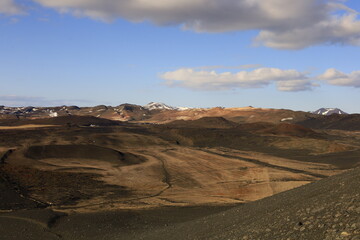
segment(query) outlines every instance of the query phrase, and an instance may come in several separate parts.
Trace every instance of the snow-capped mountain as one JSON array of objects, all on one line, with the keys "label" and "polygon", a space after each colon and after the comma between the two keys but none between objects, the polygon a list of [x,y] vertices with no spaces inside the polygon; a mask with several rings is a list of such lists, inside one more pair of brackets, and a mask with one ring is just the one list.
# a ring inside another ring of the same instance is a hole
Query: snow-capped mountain
[{"label": "snow-capped mountain", "polygon": [[312,112],[315,114],[324,115],[329,116],[327,115],[338,114],[347,114],[347,113],[337,108],[322,108],[318,109],[319,110]]},{"label": "snow-capped mountain", "polygon": [[153,115],[163,111],[185,111],[191,108],[179,107],[174,107],[161,103],[152,102],[144,106],[132,104],[122,104],[114,107],[110,106],[101,105],[89,107],[66,106],[44,107],[9,107],[0,105],[0,119],[10,119],[31,118],[31,119],[68,116],[70,115],[79,116],[92,116],[122,121],[142,120],[151,118]]},{"label": "snow-capped mountain", "polygon": [[163,103],[151,102],[146,105],[142,107],[148,110],[172,110],[183,111],[191,109],[192,108],[184,107],[173,107],[165,104]]},{"label": "snow-capped mountain", "polygon": [[142,107],[149,110],[177,110],[177,108],[176,107],[172,107],[165,104],[163,103],[151,102],[146,105]]}]

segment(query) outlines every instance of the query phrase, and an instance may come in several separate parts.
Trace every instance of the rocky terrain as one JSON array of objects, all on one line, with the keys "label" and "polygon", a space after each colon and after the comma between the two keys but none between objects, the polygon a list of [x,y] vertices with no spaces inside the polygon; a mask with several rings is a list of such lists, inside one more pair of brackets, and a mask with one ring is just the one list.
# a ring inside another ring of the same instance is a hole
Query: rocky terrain
[{"label": "rocky terrain", "polygon": [[360,168],[292,190],[269,197],[255,202],[240,206],[215,214],[201,218],[161,228],[153,229],[137,239],[310,239],[324,239],[328,240],[341,239],[360,239],[360,188],[358,182],[360,178]]},{"label": "rocky terrain", "polygon": [[356,183],[358,170],[346,172],[360,166],[360,134],[357,130],[357,115],[337,115],[325,116],[287,110],[247,108],[177,109],[153,103],[146,106],[124,104],[115,108],[104,106],[89,108],[68,107],[29,109],[13,114],[9,108],[2,107],[0,127],[0,232],[5,239],[170,239],[253,239],[356,239],[359,230],[356,212],[358,207],[354,202],[359,192],[357,186],[349,187]]}]

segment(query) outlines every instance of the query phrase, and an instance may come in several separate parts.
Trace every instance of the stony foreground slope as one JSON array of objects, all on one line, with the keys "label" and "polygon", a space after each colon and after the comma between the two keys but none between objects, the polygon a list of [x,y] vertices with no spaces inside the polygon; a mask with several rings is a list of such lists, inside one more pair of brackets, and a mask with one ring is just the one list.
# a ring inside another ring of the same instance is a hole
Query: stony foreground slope
[{"label": "stony foreground slope", "polygon": [[89,240],[122,239],[231,239],[301,239],[312,240],[325,239],[329,240],[338,239],[360,239],[360,188],[359,184],[360,174],[360,169],[358,168],[344,173],[254,202],[228,208],[199,207],[185,208],[166,208],[136,211],[116,211],[92,213],[64,214],[45,209],[7,213],[0,213],[0,233],[3,240],[18,239],[51,239],[78,240],[85,239]]},{"label": "stony foreground slope", "polygon": [[357,169],[285,192],[251,203],[246,204],[223,212],[202,218],[168,227],[155,231],[149,232],[140,238],[145,239],[309,239],[360,239],[360,168]]}]

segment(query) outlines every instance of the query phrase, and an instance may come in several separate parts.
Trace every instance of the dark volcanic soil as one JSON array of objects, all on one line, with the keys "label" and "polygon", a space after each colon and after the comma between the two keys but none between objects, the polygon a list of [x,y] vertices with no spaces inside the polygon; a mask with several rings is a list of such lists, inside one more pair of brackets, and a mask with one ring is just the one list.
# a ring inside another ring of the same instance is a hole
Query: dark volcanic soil
[{"label": "dark volcanic soil", "polygon": [[[130,124],[117,126],[91,127],[68,125],[42,128],[0,130],[0,148],[3,155],[0,159],[0,239],[178,239],[358,239],[360,208],[359,204],[360,192],[359,185],[360,173],[358,169],[255,202],[242,205],[222,206],[218,204],[235,204],[223,197],[225,190],[235,191],[228,196],[236,196],[236,191],[245,186],[270,186],[268,196],[275,193],[275,184],[299,181],[308,183],[340,171],[358,166],[360,161],[359,139],[356,133],[341,131],[341,135],[331,135],[326,131],[315,131],[293,124],[274,124],[270,123],[234,124],[222,118],[206,118],[195,121],[188,126],[183,121],[175,125],[142,125]],[[149,210],[120,210],[126,204],[127,209],[136,209],[140,203],[142,207],[160,207]],[[214,190],[218,207],[213,207],[204,202],[214,196]],[[343,151],[327,152],[328,144],[333,144],[334,148],[344,146]],[[311,152],[314,143],[325,149],[318,154]],[[279,147],[275,143],[295,144],[289,149]],[[163,207],[168,206],[184,206],[191,203],[197,207]],[[85,208],[86,204],[98,205],[93,208]],[[261,192],[259,187],[247,191]],[[67,215],[58,213],[54,210],[66,211]],[[300,148],[307,143],[310,148]],[[354,148],[346,148],[349,144]]]},{"label": "dark volcanic soil", "polygon": [[170,227],[165,227],[160,230],[150,231],[138,239],[265,239],[302,239],[311,240],[326,239],[330,240],[335,239],[360,239],[360,187],[359,183],[360,177],[360,168],[357,169],[288,191],[275,195],[271,197],[247,204],[216,214]]},{"label": "dark volcanic soil", "polygon": [[100,126],[112,126],[121,125],[121,122],[116,121],[102,118],[98,118],[93,116],[62,116],[58,117],[51,118],[31,119],[19,119],[15,120],[11,119],[4,119],[0,120],[0,125],[11,126],[17,126],[26,124],[49,125],[65,125],[72,126],[70,125],[87,126],[93,125]]},{"label": "dark volcanic soil", "polygon": [[61,239],[74,240],[87,239],[91,240],[120,239],[182,239],[277,239],[281,240],[292,239],[316,240],[321,239],[331,240],[336,239],[360,239],[360,187],[359,183],[360,175],[360,168],[313,183],[254,202],[234,207],[215,207],[167,208],[138,211],[119,211],[85,214],[71,214],[66,216],[46,210],[25,211],[0,214],[0,233],[3,240],[18,239]]},{"label": "dark volcanic soil", "polygon": [[119,165],[129,165],[138,164],[146,161],[146,159],[129,153],[125,153],[121,152],[108,148],[101,147],[93,145],[47,145],[43,146],[30,146],[26,151],[24,155],[28,158],[34,159],[57,158],[65,158],[96,159],[98,160],[112,162]]},{"label": "dark volcanic soil", "polygon": [[[125,196],[129,193],[127,190],[118,186],[114,186],[107,184],[97,179],[99,176],[95,174],[47,171],[43,171],[19,165],[12,165],[6,164],[0,167],[0,173],[6,176],[6,181],[0,182],[1,189],[6,195],[0,203],[0,209],[8,210],[15,209],[31,209],[40,205],[52,205],[59,206],[73,204],[80,200],[87,199],[96,196],[109,195],[109,199],[113,196]],[[37,196],[37,201],[33,201],[28,196],[30,193]]]},{"label": "dark volcanic soil", "polygon": [[[272,144],[280,139],[285,142],[291,140],[291,138],[304,139],[324,140],[331,138],[327,134],[315,132],[313,130],[294,124],[285,124],[277,125],[266,123],[264,124],[240,124],[239,127],[226,129],[220,128],[170,128],[163,126],[157,126],[152,128],[153,134],[159,135],[163,138],[181,145],[203,148],[223,147],[233,149],[261,152],[280,157],[289,158],[304,161],[325,163],[326,162],[331,163],[342,169],[346,169],[357,166],[360,162],[360,150],[332,153],[326,153],[319,155],[311,154],[308,149],[301,149],[302,144],[300,141],[297,149],[282,149],[271,146]],[[285,130],[290,129],[289,132]]]},{"label": "dark volcanic soil", "polygon": [[232,128],[238,126],[238,124],[234,122],[228,120],[222,117],[204,117],[199,119],[190,121],[179,120],[173,121],[165,125],[167,125],[167,126],[183,128]]},{"label": "dark volcanic soil", "polygon": [[358,131],[360,130],[360,114],[351,114],[347,115],[331,114],[333,115],[325,116],[314,116],[298,123],[299,124],[310,128],[321,129],[337,129],[341,130]]},{"label": "dark volcanic soil", "polygon": [[30,208],[29,209],[45,207],[46,206],[45,204],[41,204],[32,200],[28,198],[24,197],[24,192],[22,193],[18,186],[15,183],[11,184],[1,173],[0,180],[0,210],[7,210],[11,209],[13,210]]}]

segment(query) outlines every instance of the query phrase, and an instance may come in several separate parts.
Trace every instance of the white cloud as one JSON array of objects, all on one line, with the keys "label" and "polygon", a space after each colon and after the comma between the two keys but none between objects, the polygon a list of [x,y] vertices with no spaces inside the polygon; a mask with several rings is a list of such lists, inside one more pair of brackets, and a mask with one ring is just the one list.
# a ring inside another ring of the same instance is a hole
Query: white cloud
[{"label": "white cloud", "polygon": [[314,45],[318,45],[323,43],[332,44],[337,44],[360,45],[360,22],[357,18],[357,14],[351,13],[343,16],[333,16],[329,19],[319,22],[312,26],[308,26],[303,28],[298,28],[290,29],[285,31],[281,30],[277,31],[265,30],[260,32],[256,39],[257,43],[263,44],[269,47],[283,49],[299,49]]},{"label": "white cloud", "polygon": [[174,71],[163,73],[160,77],[164,80],[167,86],[173,86],[199,90],[227,90],[237,88],[258,88],[266,86],[274,82],[276,82],[279,91],[299,91],[310,90],[312,85],[308,77],[304,74],[295,70],[283,70],[275,68],[259,68],[252,71],[242,71],[235,73],[227,72],[219,73],[215,71],[199,71],[189,68],[183,68]]},{"label": "white cloud", "polygon": [[316,0],[304,0],[300,1],[286,0],[196,0],[159,0],[155,1],[143,0],[129,0],[125,1],[111,0],[105,0],[101,1],[95,0],[33,0],[45,6],[55,8],[63,12],[70,12],[74,14],[98,18],[106,20],[115,19],[119,17],[137,22],[147,20],[159,25],[178,24],[183,24],[184,28],[194,30],[200,32],[220,32],[250,29],[275,28],[288,28],[289,23],[293,26],[301,26],[308,25],[319,19],[322,19],[326,14],[326,5],[322,4]]},{"label": "white cloud", "polygon": [[275,84],[278,90],[281,91],[293,92],[310,90],[321,85],[319,83],[324,82],[331,85],[340,86],[344,86],[360,88],[360,71],[354,71],[348,74],[342,72],[333,68],[327,70],[322,74],[313,78],[310,72],[300,72],[296,70],[284,70],[276,68],[267,68],[263,67],[252,70],[245,70],[234,73],[230,72],[220,72],[210,69],[218,69],[213,66],[213,68],[207,67],[209,68],[183,68],[173,71],[165,72],[159,76],[164,80],[164,84],[170,87],[181,87],[196,90],[208,90],[212,91],[223,90],[227,90],[241,88],[259,88],[267,86],[271,84]]},{"label": "white cloud", "polygon": [[276,82],[277,88],[280,91],[294,92],[311,90],[311,89],[316,85],[310,82],[311,81],[300,79],[302,80],[294,80],[280,81]]},{"label": "white cloud", "polygon": [[322,75],[318,76],[318,79],[326,82],[332,85],[342,86],[359,87],[360,87],[360,71],[354,71],[349,74],[346,74],[337,70],[333,68],[326,70]]},{"label": "white cloud", "polygon": [[71,13],[77,16],[84,16],[109,21],[119,18],[123,18],[135,22],[150,21],[157,25],[181,25],[185,29],[200,32],[219,32],[253,30],[260,30],[260,33],[256,39],[256,43],[270,47],[284,49],[298,49],[314,45],[327,43],[334,44],[334,43],[360,45],[359,26],[360,22],[357,18],[357,12],[344,5],[344,0],[303,0],[299,1],[291,0],[183,0],[158,0],[154,1],[146,0],[43,0],[32,0],[46,7],[54,8],[63,13]]},{"label": "white cloud", "polygon": [[12,0],[1,0],[0,3],[0,14],[11,15],[16,15],[24,13],[22,7],[17,4]]},{"label": "white cloud", "polygon": [[263,66],[260,64],[244,64],[246,65],[230,66],[221,65],[205,66],[195,67],[191,69],[202,70],[206,70],[223,69],[248,69],[259,68]]}]

